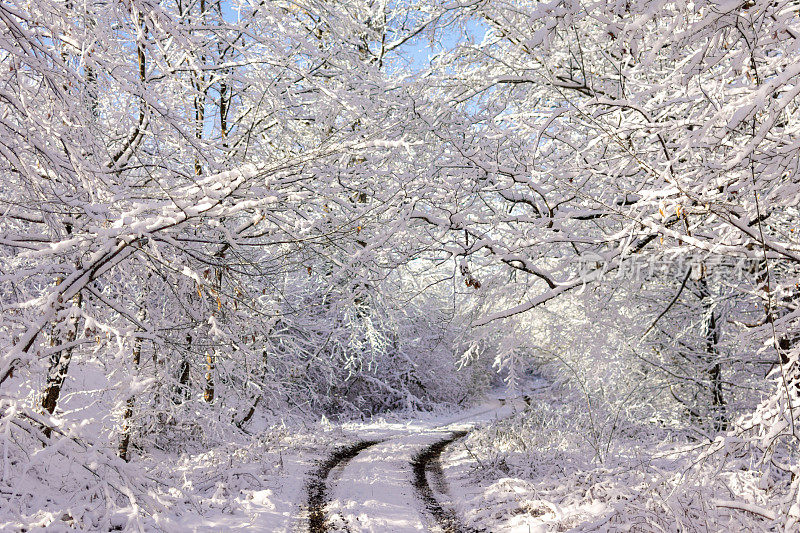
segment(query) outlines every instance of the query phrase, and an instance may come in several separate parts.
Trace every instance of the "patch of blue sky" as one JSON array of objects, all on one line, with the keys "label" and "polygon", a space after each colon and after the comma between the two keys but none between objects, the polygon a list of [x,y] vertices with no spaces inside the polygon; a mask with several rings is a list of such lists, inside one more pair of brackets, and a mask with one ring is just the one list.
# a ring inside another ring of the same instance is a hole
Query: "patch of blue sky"
[{"label": "patch of blue sky", "polygon": [[406,68],[410,68],[413,73],[423,71],[430,67],[432,61],[442,53],[453,49],[462,44],[471,43],[480,43],[485,37],[488,28],[482,20],[471,19],[462,25],[451,24],[444,27],[433,40],[423,32],[400,47],[396,51],[399,55],[407,59]]},{"label": "patch of blue sky", "polygon": [[230,23],[235,23],[239,21],[240,17],[240,8],[241,2],[239,1],[222,0],[220,4],[221,10],[221,14],[224,21]]}]

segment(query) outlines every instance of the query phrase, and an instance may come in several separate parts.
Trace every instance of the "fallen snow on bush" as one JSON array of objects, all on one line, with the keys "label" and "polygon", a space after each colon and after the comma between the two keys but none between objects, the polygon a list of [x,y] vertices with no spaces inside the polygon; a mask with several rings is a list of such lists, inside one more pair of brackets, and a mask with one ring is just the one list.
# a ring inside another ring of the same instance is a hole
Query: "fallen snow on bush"
[{"label": "fallen snow on bush", "polygon": [[515,532],[576,531],[775,531],[777,487],[787,484],[771,481],[746,465],[757,456],[742,449],[734,455],[731,435],[712,442],[671,441],[663,430],[650,427],[628,428],[624,435],[611,439],[601,461],[576,422],[576,404],[554,402],[560,392],[553,388],[533,395],[531,405],[512,416],[476,430],[465,439],[453,444],[443,458],[445,472],[458,513],[467,526],[478,530]]}]

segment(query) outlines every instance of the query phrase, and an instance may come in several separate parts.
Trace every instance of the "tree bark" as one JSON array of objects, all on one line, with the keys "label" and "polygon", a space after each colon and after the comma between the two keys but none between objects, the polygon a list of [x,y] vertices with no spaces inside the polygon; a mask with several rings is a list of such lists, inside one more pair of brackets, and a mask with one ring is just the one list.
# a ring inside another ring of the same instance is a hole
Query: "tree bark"
[{"label": "tree bark", "polygon": [[[178,384],[175,395],[173,398],[173,403],[179,405],[191,398],[191,392],[189,387],[190,367],[188,359],[184,356],[180,363],[178,375]],[[191,348],[192,338],[191,334],[186,334],[186,340],[187,346]]]},{"label": "tree bark", "polygon": [[[118,449],[118,453],[119,457],[127,462],[130,458],[129,453],[129,446],[131,438],[131,421],[133,414],[135,400],[135,396],[131,394],[127,399],[125,410],[123,415],[122,436]],[[138,374],[138,370],[140,363],[142,343],[142,339],[137,336],[134,340],[134,344],[132,352],[132,359],[134,372]],[[146,312],[144,308],[140,308],[138,316],[139,321],[142,322],[146,319]]]},{"label": "tree bark", "polygon": [[[76,340],[79,318],[75,317],[66,318],[67,330],[64,340],[64,348],[54,353],[50,357],[47,379],[42,401],[42,408],[45,413],[52,415],[56,408],[70,364],[74,348],[71,344]],[[82,303],[82,297],[80,291],[74,298],[74,303],[79,308]],[[50,427],[43,427],[44,435],[49,438],[52,431]],[[53,328],[56,332],[60,329],[58,324]]]},{"label": "tree bark", "polygon": [[709,288],[704,271],[697,283],[703,313],[704,356],[705,370],[708,382],[708,390],[711,400],[712,426],[715,431],[726,431],[729,425],[726,403],[723,395],[722,372],[719,360],[718,345],[720,337],[719,326],[719,321],[714,308]]}]

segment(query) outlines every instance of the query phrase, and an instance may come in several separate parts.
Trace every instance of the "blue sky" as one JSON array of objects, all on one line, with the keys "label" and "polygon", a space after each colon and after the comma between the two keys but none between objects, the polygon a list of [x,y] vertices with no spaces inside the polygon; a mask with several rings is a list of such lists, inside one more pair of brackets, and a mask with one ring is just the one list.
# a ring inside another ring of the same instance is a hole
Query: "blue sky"
[{"label": "blue sky", "polygon": [[488,28],[480,20],[470,20],[464,28],[449,26],[439,40],[441,42],[435,43],[432,47],[429,40],[423,36],[419,36],[400,48],[408,54],[412,61],[412,70],[416,71],[421,70],[429,66],[431,58],[442,51],[453,47],[459,43],[467,39],[471,39],[475,42],[482,42]]},{"label": "blue sky", "polygon": [[[402,46],[398,51],[407,55],[411,60],[411,67],[414,72],[419,71],[429,67],[430,59],[442,51],[454,47],[460,40],[471,39],[478,43],[484,38],[487,28],[481,20],[470,20],[464,28],[451,25],[446,28],[444,34],[439,35],[439,42],[432,45],[427,37],[423,33]],[[238,11],[234,9],[235,1],[223,0],[222,5],[223,16],[225,20],[232,23],[238,21]]]}]

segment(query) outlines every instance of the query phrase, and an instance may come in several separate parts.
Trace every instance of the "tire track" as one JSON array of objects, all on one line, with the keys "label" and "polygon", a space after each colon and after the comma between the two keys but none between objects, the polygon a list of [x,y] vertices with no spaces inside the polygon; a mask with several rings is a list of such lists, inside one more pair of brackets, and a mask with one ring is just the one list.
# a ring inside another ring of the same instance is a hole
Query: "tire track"
[{"label": "tire track", "polygon": [[455,513],[452,509],[445,508],[436,497],[435,493],[428,480],[428,473],[438,493],[446,495],[448,490],[441,464],[441,454],[448,445],[466,436],[469,431],[453,431],[450,437],[438,441],[424,449],[414,457],[412,462],[413,478],[413,484],[419,498],[424,504],[426,509],[433,517],[440,530],[444,533],[477,533],[477,531],[462,525]]},{"label": "tire track", "polygon": [[[327,533],[334,530],[350,531],[350,527],[380,531],[388,531],[402,523],[404,527],[408,526],[409,512],[419,517],[419,528],[428,520],[433,531],[447,533],[478,533],[482,531],[462,525],[450,503],[449,489],[441,466],[441,454],[448,445],[467,435],[469,430],[446,429],[463,420],[476,420],[482,415],[496,411],[498,406],[481,411],[470,413],[437,427],[422,429],[381,439],[366,440],[338,448],[312,471],[306,486],[308,526],[309,533]],[[345,478],[352,486],[344,498],[345,514],[339,515],[333,500],[335,488]],[[376,482],[383,485],[385,494],[364,500],[364,489]],[[362,452],[378,444],[387,444],[367,453],[363,460],[356,459]],[[409,468],[413,493],[407,492]],[[506,405],[506,398],[497,398],[500,407]],[[334,516],[341,516],[343,523],[338,525]],[[351,518],[364,523],[349,524]],[[385,497],[394,494],[398,497]],[[347,466],[354,459],[353,465]]]},{"label": "tire track", "polygon": [[307,486],[308,504],[308,532],[313,533],[325,533],[327,529],[325,507],[328,502],[329,496],[328,477],[334,468],[345,465],[362,451],[381,442],[381,440],[364,440],[351,445],[342,447],[333,452],[327,459],[321,462],[316,470],[312,474]]}]

